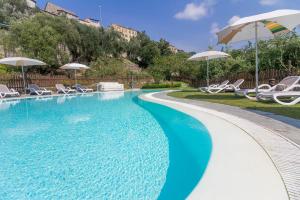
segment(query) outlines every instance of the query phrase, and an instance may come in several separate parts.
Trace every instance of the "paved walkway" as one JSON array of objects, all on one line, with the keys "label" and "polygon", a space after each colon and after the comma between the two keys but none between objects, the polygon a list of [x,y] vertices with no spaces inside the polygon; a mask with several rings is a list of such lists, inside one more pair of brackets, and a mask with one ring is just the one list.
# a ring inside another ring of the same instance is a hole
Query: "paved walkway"
[{"label": "paved walkway", "polygon": [[[281,175],[286,187],[291,200],[300,200],[300,131],[299,127],[300,125],[298,120],[292,120],[288,118],[281,118],[275,119],[275,117],[266,113],[258,113],[230,106],[194,100],[183,99],[179,99],[167,96],[167,92],[162,92],[154,95],[155,99],[156,98],[190,104],[212,110],[220,112],[220,117],[225,116],[221,113],[226,113],[236,117],[245,119],[258,125],[274,134],[263,134],[256,130],[247,131],[249,135],[259,143],[269,155]],[[235,126],[241,126],[237,122]],[[281,122],[285,120],[287,123]],[[234,124],[236,122],[230,122]]]}]

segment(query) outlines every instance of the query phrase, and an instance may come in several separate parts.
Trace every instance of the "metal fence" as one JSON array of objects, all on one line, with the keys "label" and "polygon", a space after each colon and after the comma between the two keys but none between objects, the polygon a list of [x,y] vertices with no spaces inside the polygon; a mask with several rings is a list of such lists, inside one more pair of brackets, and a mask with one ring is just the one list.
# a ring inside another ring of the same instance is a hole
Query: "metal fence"
[{"label": "metal fence", "polygon": [[[80,84],[95,88],[96,88],[97,83],[102,82],[118,82],[124,84],[126,88],[141,88],[144,84],[148,83],[153,82],[152,78],[148,76],[129,75],[122,77],[95,77],[91,78],[81,77],[77,78],[77,82]],[[26,86],[29,84],[36,84],[42,87],[48,88],[50,89],[55,87],[55,84],[63,84],[67,86],[71,86],[75,84],[75,80],[66,76],[58,75],[46,75],[48,76],[37,74],[26,74],[25,78],[26,80]],[[17,73],[18,74],[10,74],[0,75],[0,84],[4,84],[11,88],[12,88],[18,91],[23,91],[23,80],[21,74]]]},{"label": "metal fence", "polygon": [[[117,77],[95,77],[91,78],[81,77],[77,78],[78,83],[91,87],[96,88],[97,83],[102,82],[118,82],[124,84],[126,88],[141,88],[144,84],[153,82],[153,78],[148,76],[134,75],[127,75],[129,76]],[[71,86],[75,84],[75,80],[66,76],[60,75],[46,75],[48,76],[37,74],[27,74],[25,78],[27,84],[37,84],[42,87],[48,88],[50,89],[55,87],[55,84],[59,83],[63,84],[67,86]],[[281,70],[269,69],[271,70],[261,71],[259,75],[260,84],[269,83],[273,78],[277,84],[281,80],[287,76],[292,75],[300,75],[300,71],[296,69],[290,72],[288,72]],[[245,81],[241,87],[242,88],[255,88],[255,75],[250,73],[244,73],[232,74],[216,79],[211,79],[210,82],[211,84],[216,83],[220,83],[224,81],[224,80],[228,80],[232,83],[239,79],[244,79]],[[22,75],[18,73],[14,74],[10,74],[0,75],[0,84],[6,84],[10,88],[12,88],[18,91],[23,91],[23,82]],[[202,79],[202,80],[191,79],[188,77],[177,77],[176,80],[186,82],[195,87],[206,86],[206,80]]]}]

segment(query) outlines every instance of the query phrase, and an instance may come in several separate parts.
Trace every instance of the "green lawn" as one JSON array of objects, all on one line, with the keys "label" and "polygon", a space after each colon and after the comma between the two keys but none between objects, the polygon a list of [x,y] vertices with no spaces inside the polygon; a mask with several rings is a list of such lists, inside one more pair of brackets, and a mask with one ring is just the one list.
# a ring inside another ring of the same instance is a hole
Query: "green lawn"
[{"label": "green lawn", "polygon": [[251,101],[246,98],[240,97],[238,97],[231,93],[213,94],[209,94],[203,93],[193,90],[185,90],[187,91],[176,92],[170,93],[169,96],[180,98],[184,98],[196,100],[206,101],[216,103],[224,104],[228,105],[235,106],[246,109],[251,109],[269,112],[297,119],[300,119],[300,104],[298,104],[294,106],[282,106],[278,104],[270,102],[261,102]]}]

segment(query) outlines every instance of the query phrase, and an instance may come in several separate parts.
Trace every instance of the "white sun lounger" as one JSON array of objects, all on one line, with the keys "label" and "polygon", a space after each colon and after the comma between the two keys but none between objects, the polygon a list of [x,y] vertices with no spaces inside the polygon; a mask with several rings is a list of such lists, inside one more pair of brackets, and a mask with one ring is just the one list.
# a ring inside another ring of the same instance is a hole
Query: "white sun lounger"
[{"label": "white sun lounger", "polygon": [[68,87],[67,88],[62,84],[56,84],[57,93],[60,94],[60,93],[67,94],[76,93],[76,90],[72,89]]},{"label": "white sun lounger", "polygon": [[90,89],[83,86],[79,84],[75,85],[76,90],[81,93],[84,93],[93,92],[93,89]]},{"label": "white sun lounger", "polygon": [[0,98],[12,97],[16,97],[20,96],[19,92],[18,92],[13,89],[9,89],[6,85],[0,84]]},{"label": "white sun lounger", "polygon": [[229,80],[226,80],[220,84],[213,84],[208,87],[202,87],[198,89],[202,92],[208,92],[208,90],[222,86],[227,85],[229,82]]},{"label": "white sun lounger", "polygon": [[[300,102],[300,76],[290,76],[281,81],[279,85],[274,86],[270,91],[266,92],[262,92],[257,95],[257,99],[263,101],[273,100],[278,103],[284,105],[294,105]],[[280,100],[283,98],[290,100],[288,102]]]},{"label": "white sun lounger", "polygon": [[[271,86],[267,84],[263,84],[259,86],[258,91],[259,94],[262,93],[286,91],[290,91],[294,86],[294,85],[298,84],[300,80],[300,76],[290,76],[285,78],[276,85],[272,87]],[[243,96],[247,97],[249,99],[254,100],[258,99],[255,97],[251,97],[250,94],[254,94],[256,93],[256,89],[247,89],[245,90],[240,90],[235,92],[236,95]]]},{"label": "white sun lounger", "polygon": [[52,93],[53,92],[44,88],[40,88],[38,85],[34,84],[29,84],[28,88],[30,92],[30,95],[36,95],[40,96],[45,95],[51,95]]},{"label": "white sun lounger", "polygon": [[[300,91],[290,91],[288,92],[279,92],[274,94],[273,96],[273,100],[278,103],[282,105],[288,105],[286,106],[295,105],[300,102]],[[287,101],[282,101],[281,98],[288,98],[292,101],[286,102]],[[300,86],[299,87],[300,89]]]},{"label": "white sun lounger", "polygon": [[244,79],[240,79],[235,82],[236,83],[231,84],[227,85],[229,84],[221,84],[220,86],[213,88],[208,89],[207,92],[211,93],[212,94],[221,93],[219,92],[226,91],[235,91],[240,90],[240,86],[244,83]]},{"label": "white sun lounger", "polygon": [[219,93],[223,91],[226,91],[228,89],[235,90],[239,89],[240,85],[245,81],[243,79],[239,79],[239,80],[234,83],[235,84],[229,84],[228,86],[228,83],[219,85],[219,86],[213,88],[209,88],[207,91],[208,93],[215,94]]},{"label": "white sun lounger", "polygon": [[[258,97],[259,100],[269,100],[271,99],[276,102],[282,105],[284,105],[289,106],[294,105],[300,102],[300,91],[285,91],[281,92],[267,92],[259,94]],[[300,88],[300,84],[298,87]]]},{"label": "white sun lounger", "polygon": [[234,83],[233,84],[229,84],[227,88],[224,90],[227,92],[234,92],[240,90],[240,86],[244,83],[245,80],[244,79],[240,79],[238,80]]}]

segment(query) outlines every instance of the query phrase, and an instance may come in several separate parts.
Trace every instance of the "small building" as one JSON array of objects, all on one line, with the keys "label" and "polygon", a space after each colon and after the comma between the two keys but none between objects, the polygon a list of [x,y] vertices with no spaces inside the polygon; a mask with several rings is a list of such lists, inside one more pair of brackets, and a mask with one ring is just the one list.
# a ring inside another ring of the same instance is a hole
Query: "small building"
[{"label": "small building", "polygon": [[36,3],[36,0],[26,0],[27,6],[30,8],[36,8],[37,7]]},{"label": "small building", "polygon": [[48,2],[45,7],[45,12],[58,16],[65,16],[70,19],[74,19],[79,20],[79,17],[73,12],[58,6],[50,2]]},{"label": "small building", "polygon": [[84,25],[96,28],[100,28],[101,26],[100,22],[101,21],[97,20],[91,18],[87,18],[83,20],[80,19],[79,22]]},{"label": "small building", "polygon": [[138,33],[139,32],[133,29],[129,28],[116,24],[112,24],[111,27],[111,29],[115,31],[120,33],[123,38],[129,42],[132,39],[136,37],[137,37]]},{"label": "small building", "polygon": [[169,47],[170,51],[174,54],[177,54],[179,51],[175,46],[171,45]]}]

